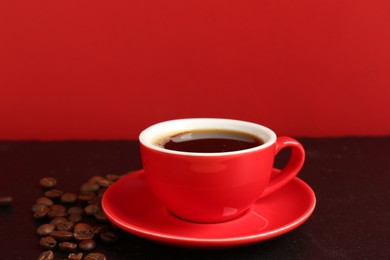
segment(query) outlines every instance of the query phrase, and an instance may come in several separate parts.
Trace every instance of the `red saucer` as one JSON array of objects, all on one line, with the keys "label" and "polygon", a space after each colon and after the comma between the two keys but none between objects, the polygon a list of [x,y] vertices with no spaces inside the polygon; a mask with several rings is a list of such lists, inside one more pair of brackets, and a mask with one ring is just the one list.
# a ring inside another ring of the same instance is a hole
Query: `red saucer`
[{"label": "red saucer", "polygon": [[185,221],[170,214],[164,206],[149,189],[142,169],[125,176],[109,187],[103,196],[102,203],[103,210],[110,221],[120,228],[133,234],[149,239],[165,243],[182,246],[207,248],[237,246],[266,240],[281,235],[294,229],[306,221],[314,210],[316,202],[315,195],[311,188],[302,180],[296,178],[279,190],[260,200],[244,215],[234,220],[226,222],[213,224],[202,224]]}]

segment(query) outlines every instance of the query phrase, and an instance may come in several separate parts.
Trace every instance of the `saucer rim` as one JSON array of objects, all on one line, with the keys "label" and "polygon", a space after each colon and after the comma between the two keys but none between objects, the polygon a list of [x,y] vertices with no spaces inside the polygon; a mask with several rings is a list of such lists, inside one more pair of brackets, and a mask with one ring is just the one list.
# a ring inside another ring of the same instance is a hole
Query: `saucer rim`
[{"label": "saucer rim", "polygon": [[[115,225],[127,232],[145,238],[155,241],[173,245],[178,245],[196,247],[204,247],[208,248],[213,247],[223,247],[237,245],[247,244],[264,241],[284,234],[298,227],[308,220],[308,219],[313,213],[316,206],[316,197],[314,192],[310,186],[300,178],[296,177],[289,182],[293,181],[298,182],[301,187],[303,187],[310,196],[310,201],[306,210],[298,217],[294,220],[284,225],[265,232],[260,232],[259,234],[222,238],[201,238],[172,235],[165,232],[161,232],[143,228],[137,225],[124,221],[115,214],[111,214],[108,209],[110,203],[108,201],[106,194],[107,190],[103,196],[102,201],[102,209],[109,220]],[[133,175],[140,175],[144,174],[144,169],[133,171],[127,173]],[[117,183],[113,183],[108,189],[114,189]],[[258,214],[250,208],[247,214],[251,212]],[[210,224],[193,223],[199,225],[208,225]],[[266,197],[272,197],[272,193],[270,195]],[[125,181],[120,179],[118,182]],[[219,225],[224,223],[215,223]],[[123,177],[126,178],[127,174]]]}]

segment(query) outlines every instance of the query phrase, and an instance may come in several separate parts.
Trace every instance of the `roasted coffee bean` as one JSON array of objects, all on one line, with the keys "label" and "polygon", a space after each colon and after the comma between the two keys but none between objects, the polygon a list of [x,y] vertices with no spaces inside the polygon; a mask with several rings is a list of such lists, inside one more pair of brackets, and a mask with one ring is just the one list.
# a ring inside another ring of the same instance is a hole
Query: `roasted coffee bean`
[{"label": "roasted coffee bean", "polygon": [[106,231],[108,232],[104,232],[100,234],[100,239],[104,242],[110,244],[117,242],[119,237],[117,232],[112,231]]},{"label": "roasted coffee bean", "polygon": [[57,217],[53,218],[50,222],[50,224],[52,224],[56,226],[61,223],[67,222],[68,220],[66,218],[62,217]]},{"label": "roasted coffee bean", "polygon": [[77,198],[78,198],[76,194],[75,193],[67,192],[65,193],[63,193],[60,198],[60,201],[64,203],[73,203],[77,202]]},{"label": "roasted coffee bean", "polygon": [[50,210],[47,215],[48,215],[48,217],[52,218],[63,217],[67,217],[68,213],[67,215],[67,212],[59,211],[61,210]]},{"label": "roasted coffee bean", "polygon": [[94,235],[94,233],[93,233],[90,225],[85,223],[77,223],[74,228],[74,238],[79,241],[83,240],[92,239],[93,239]]},{"label": "roasted coffee bean", "polygon": [[38,258],[36,259],[41,260],[52,260],[54,259],[54,255],[53,251],[49,250],[47,251],[42,252]]},{"label": "roasted coffee bean", "polygon": [[91,204],[87,206],[84,209],[85,213],[88,215],[94,215],[98,210],[99,212],[100,208],[98,204]]},{"label": "roasted coffee bean", "polygon": [[44,249],[52,249],[57,245],[57,241],[52,237],[51,236],[48,236],[40,238],[39,242],[40,246]]},{"label": "roasted coffee bean", "polygon": [[89,192],[90,193],[80,194],[78,197],[79,200],[83,202],[92,203],[96,200],[96,196],[97,197],[95,193]]},{"label": "roasted coffee bean", "polygon": [[99,235],[104,232],[110,231],[111,229],[111,227],[107,224],[99,224],[101,225],[96,225],[92,227],[92,231],[95,235]]},{"label": "roasted coffee bean", "polygon": [[33,217],[35,219],[41,219],[45,218],[50,210],[47,206],[43,205],[45,206],[41,208],[39,208],[34,212]]},{"label": "roasted coffee bean", "polygon": [[84,260],[105,260],[107,259],[105,255],[101,253],[89,253],[89,254],[85,256]]},{"label": "roasted coffee bean", "polygon": [[56,179],[55,179],[51,177],[45,177],[41,179],[40,180],[39,184],[40,182],[41,187],[46,188],[53,188],[57,183]]},{"label": "roasted coffee bean", "polygon": [[46,197],[41,197],[37,199],[36,204],[42,204],[48,206],[52,206],[54,204],[52,200]]},{"label": "roasted coffee bean", "polygon": [[108,220],[103,211],[100,208],[100,210],[94,213],[94,217],[100,222],[108,222]]},{"label": "roasted coffee bean", "polygon": [[67,221],[60,223],[57,225],[56,226],[56,230],[61,231],[73,231],[74,226],[74,222],[70,221]]},{"label": "roasted coffee bean", "polygon": [[83,217],[79,214],[70,214],[68,217],[69,221],[71,221],[75,223],[78,223],[82,221]]},{"label": "roasted coffee bean", "polygon": [[47,191],[44,193],[44,197],[45,196],[49,198],[54,199],[60,198],[63,193],[61,190],[55,189],[51,189]]},{"label": "roasted coffee bean", "polygon": [[90,231],[92,227],[89,224],[85,223],[77,223],[75,226],[75,232],[81,232]]},{"label": "roasted coffee bean", "polygon": [[81,260],[83,257],[83,253],[76,253],[78,254],[74,253],[71,253],[69,254],[67,259],[70,260]]},{"label": "roasted coffee bean", "polygon": [[116,174],[107,174],[106,177],[108,179],[114,182],[115,182],[121,178],[121,176]]},{"label": "roasted coffee bean", "polygon": [[43,224],[37,228],[37,231],[36,231],[39,236],[46,236],[50,234],[51,232],[55,230],[55,226],[52,224]]},{"label": "roasted coffee bean", "polygon": [[68,217],[69,221],[71,221],[75,223],[78,223],[82,221],[82,216],[78,214],[70,214]]},{"label": "roasted coffee bean", "polygon": [[73,239],[73,233],[69,231],[62,231],[54,230],[56,231],[52,231],[50,235],[51,236],[57,240],[57,241],[61,241],[61,242],[65,241],[69,241],[69,240]]},{"label": "roasted coffee bean", "polygon": [[63,217],[67,217],[67,210],[64,206],[57,204],[53,204],[55,205],[50,206],[50,212],[49,210],[48,215],[50,218]]},{"label": "roasted coffee bean", "polygon": [[70,207],[67,212],[69,215],[74,214],[76,214],[83,215],[84,211],[83,208],[75,206],[74,207]]},{"label": "roasted coffee bean", "polygon": [[106,188],[110,186],[113,182],[113,181],[103,178],[99,180],[97,180],[96,184],[97,184],[101,187]]},{"label": "roasted coffee bean", "polygon": [[13,197],[11,196],[0,196],[0,207],[10,206],[11,205],[13,201]]},{"label": "roasted coffee bean", "polygon": [[94,176],[92,177],[87,181],[91,183],[95,183],[99,180],[104,178],[101,176]]},{"label": "roasted coffee bean", "polygon": [[61,250],[65,252],[75,252],[77,248],[77,244],[76,243],[65,241],[67,242],[62,242],[58,244],[60,249]]},{"label": "roasted coffee bean", "polygon": [[59,204],[55,204],[49,207],[50,209],[50,210],[62,212],[67,212],[67,210],[65,206]]},{"label": "roasted coffee bean", "polygon": [[84,240],[80,242],[78,246],[80,250],[85,251],[90,251],[96,248],[96,244],[94,240],[90,239],[86,239],[88,240]]},{"label": "roasted coffee bean", "polygon": [[85,183],[80,187],[80,191],[83,192],[93,192],[97,191],[100,187],[98,184],[91,182],[86,182],[88,183]]},{"label": "roasted coffee bean", "polygon": [[44,208],[48,208],[48,206],[43,204],[34,204],[31,209],[33,213],[34,211],[34,213],[38,210]]}]

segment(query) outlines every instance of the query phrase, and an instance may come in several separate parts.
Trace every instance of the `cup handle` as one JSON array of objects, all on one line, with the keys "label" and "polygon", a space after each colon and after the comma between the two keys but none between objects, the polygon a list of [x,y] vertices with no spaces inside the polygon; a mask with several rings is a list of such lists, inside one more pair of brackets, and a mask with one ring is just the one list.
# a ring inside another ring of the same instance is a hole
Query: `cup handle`
[{"label": "cup handle", "polygon": [[260,198],[262,198],[268,195],[277,190],[286,184],[298,174],[302,167],[305,159],[305,152],[303,146],[296,140],[292,138],[288,137],[278,137],[275,144],[275,157],[282,149],[290,147],[292,149],[291,156],[287,164],[281,171],[271,178],[267,187],[264,191]]}]

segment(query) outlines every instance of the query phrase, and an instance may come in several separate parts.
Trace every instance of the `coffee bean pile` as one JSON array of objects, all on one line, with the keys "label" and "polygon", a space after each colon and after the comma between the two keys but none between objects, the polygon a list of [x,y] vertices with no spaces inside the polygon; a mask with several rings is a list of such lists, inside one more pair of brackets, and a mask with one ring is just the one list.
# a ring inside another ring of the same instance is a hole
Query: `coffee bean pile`
[{"label": "coffee bean pile", "polygon": [[66,192],[57,188],[57,180],[53,178],[49,177],[42,178],[39,183],[43,190],[42,196],[38,198],[32,207],[33,217],[37,221],[38,227],[36,231],[39,238],[39,244],[43,251],[38,258],[40,260],[48,260],[55,259],[56,254],[68,254],[66,259],[78,260],[82,259],[87,260],[105,260],[106,256],[102,253],[92,252],[96,249],[98,241],[108,244],[112,244],[118,241],[119,235],[118,231],[108,220],[102,210],[101,203],[102,196],[107,188],[122,176],[110,174],[105,176],[94,176],[81,186],[78,193]]}]

